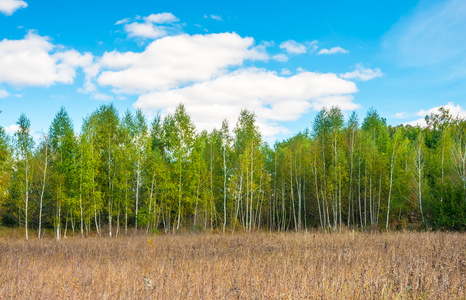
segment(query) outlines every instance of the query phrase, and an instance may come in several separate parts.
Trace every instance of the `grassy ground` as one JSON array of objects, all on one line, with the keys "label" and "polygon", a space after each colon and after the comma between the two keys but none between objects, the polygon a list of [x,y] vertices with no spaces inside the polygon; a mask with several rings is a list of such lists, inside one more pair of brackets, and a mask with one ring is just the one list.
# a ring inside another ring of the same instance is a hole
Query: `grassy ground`
[{"label": "grassy ground", "polygon": [[19,299],[130,299],[141,298],[164,299],[325,299],[400,299],[466,299],[466,235],[457,233],[409,233],[369,234],[348,232],[343,234],[303,233],[272,234],[262,233],[227,235],[220,234],[143,236],[116,238],[70,238],[59,241],[48,239],[27,241],[23,239],[0,236],[0,299],[14,298]]}]

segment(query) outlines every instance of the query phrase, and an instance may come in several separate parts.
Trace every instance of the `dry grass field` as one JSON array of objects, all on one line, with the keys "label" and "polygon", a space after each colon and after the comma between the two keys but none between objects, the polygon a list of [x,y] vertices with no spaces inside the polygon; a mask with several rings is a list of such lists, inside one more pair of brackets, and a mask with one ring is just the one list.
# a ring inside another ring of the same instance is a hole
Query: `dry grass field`
[{"label": "dry grass field", "polygon": [[343,234],[301,233],[272,234],[264,233],[225,235],[219,234],[189,234],[125,237],[121,238],[70,238],[59,241],[48,239],[27,241],[17,238],[0,236],[0,299],[241,299],[466,299],[466,235],[457,233],[380,233],[376,234],[347,232]]}]

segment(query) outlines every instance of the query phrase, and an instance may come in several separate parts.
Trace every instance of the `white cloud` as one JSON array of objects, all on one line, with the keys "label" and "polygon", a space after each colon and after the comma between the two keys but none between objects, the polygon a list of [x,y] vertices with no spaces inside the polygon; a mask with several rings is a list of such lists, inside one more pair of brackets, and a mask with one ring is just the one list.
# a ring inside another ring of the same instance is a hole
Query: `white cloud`
[{"label": "white cloud", "polygon": [[92,98],[96,100],[105,101],[109,101],[114,99],[112,95],[110,95],[103,93],[94,93],[93,95],[92,93]]},{"label": "white cloud", "polygon": [[415,127],[419,126],[420,127],[426,127],[426,122],[424,118],[422,118],[412,121],[404,123],[402,124],[405,125],[409,125]]},{"label": "white cloud", "polygon": [[5,132],[11,134],[12,134],[16,133],[19,129],[19,125],[15,124],[5,127],[4,128]]},{"label": "white cloud", "polygon": [[276,54],[278,55],[274,55],[272,58],[277,61],[282,62],[287,62],[288,60],[288,56],[284,54]]},{"label": "white cloud", "polygon": [[49,86],[56,83],[72,84],[75,76],[75,68],[82,65],[80,64],[89,58],[90,54],[82,55],[75,51],[54,52],[58,47],[52,44],[47,37],[40,36],[33,32],[29,32],[22,40],[11,40],[5,39],[0,42],[0,83],[3,82],[13,85],[22,86]]},{"label": "white cloud", "polygon": [[2,89],[0,89],[0,98],[5,98],[9,96],[10,95],[6,90]]},{"label": "white cloud", "polygon": [[284,49],[290,54],[301,54],[305,53],[307,49],[305,45],[299,43],[293,40],[290,40],[283,42],[278,46],[282,49]]},{"label": "white cloud", "polygon": [[349,53],[349,51],[340,47],[334,47],[330,49],[321,49],[318,53],[318,55],[326,54],[327,55],[335,54],[340,53]]},{"label": "white cloud", "polygon": [[94,56],[90,53],[86,53],[82,54],[73,49],[69,50],[65,50],[63,46],[52,45],[48,37],[43,37],[31,31],[21,40],[9,40],[5,39],[0,42],[0,83],[5,83],[16,86],[42,86],[47,87],[51,85],[59,83],[66,84],[72,84],[76,75],[76,69],[81,68],[85,75],[84,87],[78,91],[89,93],[95,90],[93,82],[99,71],[99,66],[95,61]]},{"label": "white cloud", "polygon": [[289,77],[281,77],[274,72],[252,68],[235,71],[211,80],[199,83],[186,87],[165,91],[151,92],[139,97],[134,106],[147,111],[156,111],[161,109],[167,113],[173,112],[178,103],[184,103],[199,130],[218,128],[224,118],[229,119],[230,123],[234,125],[242,107],[256,112],[258,123],[264,135],[270,136],[287,130],[278,126],[275,122],[284,121],[294,121],[312,108],[319,109],[324,106],[338,105],[344,110],[351,110],[359,107],[352,102],[353,98],[351,94],[357,92],[356,85],[352,82],[341,79],[334,74],[324,74],[305,72]]},{"label": "white cloud", "polygon": [[434,113],[438,114],[440,111],[438,110],[442,107],[449,110],[450,113],[453,117],[466,118],[466,109],[461,107],[460,104],[456,105],[452,102],[448,102],[447,105],[440,106],[436,107],[426,110],[422,110],[417,113],[418,116],[425,116]]},{"label": "white cloud", "polygon": [[395,114],[394,117],[394,118],[399,119],[406,119],[408,116],[409,115],[405,112],[399,112]]},{"label": "white cloud", "polygon": [[125,24],[129,22],[130,22],[130,18],[125,18],[123,19],[119,20],[114,24],[116,25]]},{"label": "white cloud", "polygon": [[25,8],[29,5],[24,1],[20,0],[0,0],[0,12],[8,16],[12,15],[15,11],[21,8]]},{"label": "white cloud", "polygon": [[212,15],[214,14],[210,15],[210,18],[217,21],[223,21],[222,17],[219,15]]},{"label": "white cloud", "polygon": [[209,80],[215,76],[225,73],[229,67],[241,66],[245,60],[266,60],[266,55],[253,47],[254,42],[253,38],[243,38],[235,33],[221,33],[219,34],[197,35],[190,36],[186,34],[166,37],[153,42],[141,53],[130,52],[122,53],[114,51],[104,53],[100,63],[106,70],[101,73],[97,80],[100,85],[113,87],[129,93],[156,90],[163,90],[194,82]]},{"label": "white cloud", "polygon": [[144,20],[149,23],[162,24],[178,22],[180,20],[171,13],[168,13],[164,12],[166,13],[152,14],[146,17],[143,17]]},{"label": "white cloud", "polygon": [[422,118],[412,121],[405,123],[405,125],[418,126],[423,127],[427,126],[425,119],[425,116],[433,114],[439,114],[440,112],[440,108],[442,107],[449,110],[450,113],[453,117],[462,119],[466,119],[466,109],[462,107],[458,104],[456,105],[452,102],[448,102],[447,105],[439,106],[431,108],[427,110],[420,110],[420,111],[416,113],[416,115],[422,117]]},{"label": "white cloud", "polygon": [[129,37],[136,37],[156,39],[167,35],[167,31],[162,27],[157,26],[151,23],[143,23],[133,22],[135,23],[126,24],[124,28],[126,32],[127,32]]},{"label": "white cloud", "polygon": [[128,18],[120,20],[114,24],[116,25],[125,24],[124,29],[127,33],[129,37],[148,39],[156,39],[179,32],[179,27],[174,24],[180,20],[171,13],[160,13],[158,14],[152,14],[148,16],[142,18],[143,21],[141,23],[141,18],[136,18],[134,22],[130,23],[130,19]]},{"label": "white cloud", "polygon": [[280,73],[280,74],[285,76],[290,75],[292,74],[290,70],[286,68],[282,68],[281,72]]},{"label": "white cloud", "polygon": [[316,40],[312,40],[314,41],[306,42],[304,43],[308,49],[310,53],[311,53],[318,49],[318,43],[320,43]]},{"label": "white cloud", "polygon": [[354,79],[359,80],[366,81],[379,77],[383,76],[383,75],[382,71],[378,68],[373,69],[367,68],[366,68],[361,64],[357,64],[355,65],[355,69],[354,71],[340,74],[340,77],[346,79]]},{"label": "white cloud", "polygon": [[204,14],[204,19],[210,19],[208,18],[218,21],[223,21],[223,19],[220,15],[216,15],[212,14],[210,15]]}]

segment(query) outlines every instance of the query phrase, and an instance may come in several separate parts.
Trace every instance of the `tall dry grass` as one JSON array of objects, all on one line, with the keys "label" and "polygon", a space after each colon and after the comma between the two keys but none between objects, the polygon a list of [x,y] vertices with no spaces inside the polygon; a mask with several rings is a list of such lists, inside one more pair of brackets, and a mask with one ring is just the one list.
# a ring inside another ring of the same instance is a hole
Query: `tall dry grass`
[{"label": "tall dry grass", "polygon": [[360,299],[466,299],[466,235],[457,233],[400,233],[378,234],[350,233],[341,234],[301,233],[273,234],[256,233],[231,235],[212,234],[192,235],[187,234],[144,237],[67,239],[58,242],[50,239],[27,241],[0,237],[0,299],[14,298],[19,299],[133,299],[137,298],[170,299],[337,299],[345,298]]}]

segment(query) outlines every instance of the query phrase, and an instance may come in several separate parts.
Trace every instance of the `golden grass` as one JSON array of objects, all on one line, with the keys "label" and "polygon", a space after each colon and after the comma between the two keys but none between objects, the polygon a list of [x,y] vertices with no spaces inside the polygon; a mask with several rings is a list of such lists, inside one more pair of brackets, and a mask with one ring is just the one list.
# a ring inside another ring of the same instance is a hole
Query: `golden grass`
[{"label": "golden grass", "polygon": [[272,234],[264,233],[225,235],[221,234],[142,236],[111,239],[107,238],[69,238],[58,242],[51,239],[28,241],[10,238],[0,238],[0,299],[114,299],[281,299],[466,299],[466,235],[458,233],[404,233],[370,234],[348,232],[344,234],[302,233]]}]

